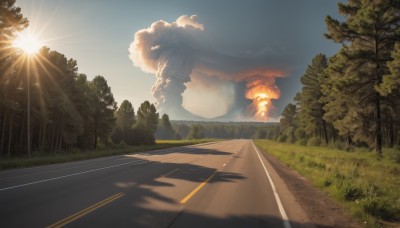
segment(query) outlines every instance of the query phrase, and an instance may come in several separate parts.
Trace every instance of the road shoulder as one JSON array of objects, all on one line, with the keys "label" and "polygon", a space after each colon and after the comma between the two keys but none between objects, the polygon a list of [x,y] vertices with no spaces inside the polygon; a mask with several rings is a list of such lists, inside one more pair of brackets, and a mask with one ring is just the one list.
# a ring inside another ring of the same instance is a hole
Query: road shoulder
[{"label": "road shoulder", "polygon": [[[318,227],[361,227],[358,223],[353,220],[344,210],[343,208],[327,196],[326,194],[312,186],[312,185],[309,181],[274,157],[268,154],[266,151],[259,148],[265,158],[267,167],[270,170],[272,178],[277,186],[286,210],[288,211],[289,220],[295,219],[306,220]],[[298,210],[294,210],[293,206],[300,206],[305,215],[299,215]],[[293,205],[291,197],[295,197],[294,200],[298,203]]]}]

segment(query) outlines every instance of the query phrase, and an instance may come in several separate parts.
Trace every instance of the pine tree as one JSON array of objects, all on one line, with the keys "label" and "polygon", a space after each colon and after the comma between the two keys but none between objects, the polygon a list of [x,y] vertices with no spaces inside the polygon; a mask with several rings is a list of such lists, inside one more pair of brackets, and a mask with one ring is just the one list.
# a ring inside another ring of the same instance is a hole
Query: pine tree
[{"label": "pine tree", "polygon": [[126,132],[132,128],[135,122],[135,114],[134,109],[132,105],[128,100],[124,100],[116,112],[116,122],[117,128],[123,132]]},{"label": "pine tree", "polygon": [[300,80],[303,85],[302,91],[299,95],[299,106],[300,106],[298,115],[300,120],[301,127],[307,135],[316,137],[320,137],[324,139],[326,144],[328,144],[328,139],[327,124],[323,117],[325,113],[323,109],[323,104],[320,99],[322,95],[321,86],[320,82],[322,75],[327,67],[327,61],[326,56],[322,54],[319,54],[312,59],[312,63],[307,68],[306,73],[302,76]]},{"label": "pine tree", "polygon": [[76,96],[81,98],[75,102],[75,106],[83,119],[83,126],[84,130],[82,134],[78,136],[77,143],[77,147],[83,149],[89,149],[93,148],[94,144],[94,120],[95,108],[93,104],[94,96],[95,91],[92,88],[85,74],[78,74],[75,81],[76,91]]},{"label": "pine tree", "polygon": [[[342,90],[335,88],[337,87],[341,88],[341,82],[340,80],[345,73],[347,61],[343,56],[341,51],[329,59],[329,64],[327,70],[321,75],[320,80],[322,95],[320,99],[323,104],[324,104],[323,108],[325,112],[323,117],[326,122],[333,125],[333,126],[340,136],[345,139],[346,142],[349,146],[351,143],[351,138],[354,134],[355,131],[352,124],[345,121],[350,119],[348,118],[344,119],[349,112],[350,107],[354,107],[350,103],[352,99],[347,99],[345,94],[340,91]],[[337,133],[333,131],[334,135]]]},{"label": "pine tree", "polygon": [[12,129],[20,129],[16,124],[20,123],[19,116],[21,112],[21,106],[17,99],[19,94],[21,94],[18,88],[22,82],[16,73],[14,65],[15,61],[18,57],[16,50],[12,46],[12,42],[16,36],[16,33],[25,29],[28,25],[28,21],[21,13],[21,9],[15,6],[15,0],[2,0],[0,3],[0,136],[0,156],[1,158],[6,151],[8,156],[11,156],[12,145],[17,145],[18,139]]},{"label": "pine tree", "polygon": [[91,103],[94,107],[94,148],[97,148],[97,142],[99,137],[104,143],[108,143],[108,138],[110,135],[115,124],[115,120],[114,113],[116,109],[116,103],[112,94],[111,89],[108,85],[107,82],[103,76],[97,75],[90,84],[91,88],[94,92],[93,93],[93,97]]},{"label": "pine tree", "polygon": [[144,101],[140,106],[137,112],[138,124],[138,126],[151,132],[154,134],[157,130],[157,127],[159,119],[159,115],[154,105],[155,104],[150,104],[149,101]]},{"label": "pine tree", "polygon": [[167,114],[163,114],[161,119],[162,121],[162,125],[164,129],[168,130],[172,130],[172,126],[170,122],[169,117]]},{"label": "pine tree", "polygon": [[387,64],[391,73],[383,78],[383,82],[378,88],[380,93],[387,98],[390,102],[386,111],[390,113],[389,118],[386,122],[386,126],[385,126],[388,138],[388,146],[392,147],[396,143],[397,139],[400,134],[400,42],[397,42],[393,51],[392,52],[392,58],[394,59]]},{"label": "pine tree", "polygon": [[397,42],[394,49],[392,55],[393,60],[388,63],[388,65],[390,72],[387,76],[383,78],[383,83],[379,86],[380,92],[384,95],[390,94],[391,93],[395,90],[400,90],[400,42]]},{"label": "pine tree", "polygon": [[170,122],[169,117],[167,114],[163,114],[161,120],[161,122],[159,122],[157,131],[155,135],[156,138],[159,139],[175,139],[177,138],[177,134],[172,127],[171,123]]},{"label": "pine tree", "polygon": [[204,129],[201,125],[197,124],[195,124],[191,126],[190,131],[188,137],[188,139],[201,139],[205,137],[204,133]]},{"label": "pine tree", "polygon": [[290,104],[286,105],[282,113],[282,117],[280,120],[280,125],[281,137],[282,135],[281,141],[285,141],[294,142],[295,138],[294,133],[297,127],[296,119],[297,115],[297,108],[295,104],[289,103]]},{"label": "pine tree", "polygon": [[[390,54],[395,42],[400,39],[400,5],[398,1],[386,0],[351,0],[347,3],[339,3],[339,12],[346,17],[346,21],[341,23],[327,16],[326,21],[328,29],[327,38],[344,45],[343,53],[349,64],[346,69],[342,86],[341,91],[346,94],[348,98],[353,97],[357,97],[359,101],[357,105],[364,108],[362,113],[357,110],[351,113],[352,117],[364,121],[363,130],[374,128],[373,133],[375,137],[375,149],[380,158],[382,155],[382,120],[381,116],[382,108],[382,103],[384,99],[376,88],[382,83],[384,75],[388,74],[387,62],[391,60]],[[369,121],[373,116],[373,122]]]}]

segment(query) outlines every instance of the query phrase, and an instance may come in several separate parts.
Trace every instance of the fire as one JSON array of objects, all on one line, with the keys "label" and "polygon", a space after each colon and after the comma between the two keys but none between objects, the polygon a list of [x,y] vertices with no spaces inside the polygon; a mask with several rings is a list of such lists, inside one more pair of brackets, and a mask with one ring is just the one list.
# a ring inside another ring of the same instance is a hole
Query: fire
[{"label": "fire", "polygon": [[248,82],[247,87],[248,89],[246,93],[246,98],[251,99],[253,103],[251,108],[254,110],[254,118],[261,121],[267,121],[269,118],[269,113],[273,106],[271,99],[278,99],[280,95],[279,89],[275,86],[273,86],[266,82],[259,80]]}]

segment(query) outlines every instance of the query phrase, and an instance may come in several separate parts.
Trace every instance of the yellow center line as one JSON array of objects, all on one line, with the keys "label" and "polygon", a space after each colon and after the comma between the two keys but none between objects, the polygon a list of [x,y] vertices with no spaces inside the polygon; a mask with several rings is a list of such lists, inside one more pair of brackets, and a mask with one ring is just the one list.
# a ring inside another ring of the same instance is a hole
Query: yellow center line
[{"label": "yellow center line", "polygon": [[214,173],[207,179],[198,186],[191,192],[185,197],[180,201],[180,204],[184,204],[192,197],[203,187],[216,175],[216,172]]},{"label": "yellow center line", "polygon": [[107,204],[112,202],[125,195],[126,194],[121,192],[114,195],[89,207],[78,212],[72,215],[53,224],[48,226],[47,228],[51,228],[62,227],[86,215]]}]

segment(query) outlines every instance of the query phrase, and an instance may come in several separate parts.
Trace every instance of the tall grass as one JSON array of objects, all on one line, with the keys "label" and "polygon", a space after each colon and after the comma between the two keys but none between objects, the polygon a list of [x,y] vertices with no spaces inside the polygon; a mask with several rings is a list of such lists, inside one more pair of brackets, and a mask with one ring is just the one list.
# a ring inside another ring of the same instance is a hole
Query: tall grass
[{"label": "tall grass", "polygon": [[399,149],[384,149],[383,153],[384,157],[382,160],[378,160],[376,154],[372,152],[364,151],[346,152],[341,150],[322,147],[314,147],[290,144],[285,144],[267,140],[255,140],[255,144],[264,151],[276,157],[308,179],[317,187],[325,191],[347,208],[352,215],[368,227],[377,227],[389,225],[400,227],[400,166],[398,157],[400,153]]},{"label": "tall grass", "polygon": [[200,139],[198,140],[157,140],[155,145],[151,145],[131,146],[125,144],[113,145],[106,147],[101,146],[99,150],[82,151],[75,149],[76,150],[63,151],[56,153],[51,154],[39,152],[35,152],[31,157],[19,157],[7,159],[0,159],[0,170],[29,167],[40,165],[53,164],[74,161],[117,155],[133,153],[145,151],[155,150],[196,144],[208,142],[217,141],[216,139]]}]

